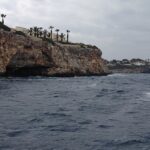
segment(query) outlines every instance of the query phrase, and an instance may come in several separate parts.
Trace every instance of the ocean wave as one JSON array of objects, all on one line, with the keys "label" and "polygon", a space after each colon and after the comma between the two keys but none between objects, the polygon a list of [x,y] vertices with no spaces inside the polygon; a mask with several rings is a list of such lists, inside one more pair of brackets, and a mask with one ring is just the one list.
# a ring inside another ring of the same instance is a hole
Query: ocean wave
[{"label": "ocean wave", "polygon": [[45,111],[44,116],[57,117],[70,117],[72,115],[68,115],[63,113],[52,113],[46,112]]},{"label": "ocean wave", "polygon": [[114,127],[111,125],[102,125],[104,124],[100,125],[99,124],[98,128],[107,129]]},{"label": "ocean wave", "polygon": [[123,77],[127,76],[127,74],[119,73],[114,73],[116,74],[107,75],[110,77]]},{"label": "ocean wave", "polygon": [[150,97],[150,92],[148,92],[147,91],[146,96]]},{"label": "ocean wave", "polygon": [[97,86],[97,83],[93,83],[87,86],[90,87],[92,88]]},{"label": "ocean wave", "polygon": [[71,125],[73,126],[69,125],[50,125],[46,127],[45,128],[46,131],[60,132],[77,132],[81,130],[81,128],[80,127],[76,125]]},{"label": "ocean wave", "polygon": [[14,137],[27,133],[27,131],[25,130],[16,130],[12,131],[9,131],[7,134],[8,137]]},{"label": "ocean wave", "polygon": [[150,101],[150,92],[145,92],[143,95],[143,99],[141,100],[146,101],[148,101],[146,102]]},{"label": "ocean wave", "polygon": [[125,150],[150,150],[150,134],[149,130],[150,120],[149,116],[150,112],[150,86],[149,84],[150,80],[149,76],[142,74],[115,74],[110,77],[100,77],[62,78],[44,78],[40,79],[32,78],[21,79],[17,78],[7,79],[0,80],[0,150],[3,149],[43,149],[43,144],[45,149],[53,149],[62,150],[66,149],[79,150]]},{"label": "ocean wave", "polygon": [[123,147],[127,146],[130,146],[140,144],[144,144],[146,141],[143,139],[129,139],[123,140],[115,139],[117,140],[112,140],[112,141],[107,143],[106,146],[125,146]]}]

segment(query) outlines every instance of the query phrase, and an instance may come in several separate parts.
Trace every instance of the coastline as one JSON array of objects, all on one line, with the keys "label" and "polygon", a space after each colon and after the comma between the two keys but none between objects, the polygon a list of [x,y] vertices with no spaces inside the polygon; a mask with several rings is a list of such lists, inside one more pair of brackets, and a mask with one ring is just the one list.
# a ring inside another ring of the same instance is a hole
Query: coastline
[{"label": "coastline", "polygon": [[102,76],[110,74],[109,70],[107,68],[103,63],[102,54],[101,50],[96,47],[97,46],[75,44],[66,44],[54,42],[52,43],[47,40],[46,41],[38,40],[38,41],[33,39],[29,36],[18,35],[15,33],[10,31],[6,31],[0,30],[0,42],[1,46],[0,57],[0,72],[1,76],[41,76],[58,77],[62,77],[85,76]]}]

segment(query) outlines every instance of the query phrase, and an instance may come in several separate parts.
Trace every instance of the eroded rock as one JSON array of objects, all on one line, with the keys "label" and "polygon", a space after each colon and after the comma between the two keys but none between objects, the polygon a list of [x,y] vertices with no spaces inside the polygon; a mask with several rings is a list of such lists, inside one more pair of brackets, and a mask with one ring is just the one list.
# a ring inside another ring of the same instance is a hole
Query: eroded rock
[{"label": "eroded rock", "polygon": [[30,37],[26,37],[19,35],[14,34],[16,33],[3,31],[1,29],[0,34],[0,73],[2,74],[16,76],[28,76],[32,75],[51,76],[72,76],[95,75],[106,75],[108,72],[107,68],[104,65],[103,61],[101,57],[102,53],[101,50],[95,47],[91,47],[83,48],[79,45],[68,45],[57,43],[53,45],[47,42],[40,40],[35,40]]}]

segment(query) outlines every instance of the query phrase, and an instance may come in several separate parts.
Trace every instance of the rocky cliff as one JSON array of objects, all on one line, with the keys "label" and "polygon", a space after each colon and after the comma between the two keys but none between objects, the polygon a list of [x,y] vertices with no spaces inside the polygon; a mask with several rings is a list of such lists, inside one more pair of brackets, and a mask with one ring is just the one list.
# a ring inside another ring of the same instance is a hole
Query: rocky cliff
[{"label": "rocky cliff", "polygon": [[69,45],[57,43],[50,43],[46,41],[42,41],[41,39],[33,39],[27,36],[19,35],[13,32],[9,32],[0,30],[0,74],[6,75],[17,76],[28,76],[32,75],[51,76],[71,76],[94,75],[105,75],[108,73],[103,63],[101,56],[102,54],[100,49],[91,46],[83,47],[80,45]]}]

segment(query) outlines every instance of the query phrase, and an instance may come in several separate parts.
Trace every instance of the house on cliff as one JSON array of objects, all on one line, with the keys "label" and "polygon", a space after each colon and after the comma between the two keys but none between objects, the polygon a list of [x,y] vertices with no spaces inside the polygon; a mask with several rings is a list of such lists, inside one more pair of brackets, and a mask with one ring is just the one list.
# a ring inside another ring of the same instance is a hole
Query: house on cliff
[{"label": "house on cliff", "polygon": [[15,27],[16,32],[17,31],[20,31],[26,34],[30,33],[28,31],[28,29],[21,27],[17,27],[19,26]]},{"label": "house on cliff", "polygon": [[146,61],[145,61],[141,59],[133,59],[130,61],[132,65],[139,66],[145,66],[146,65]]}]

